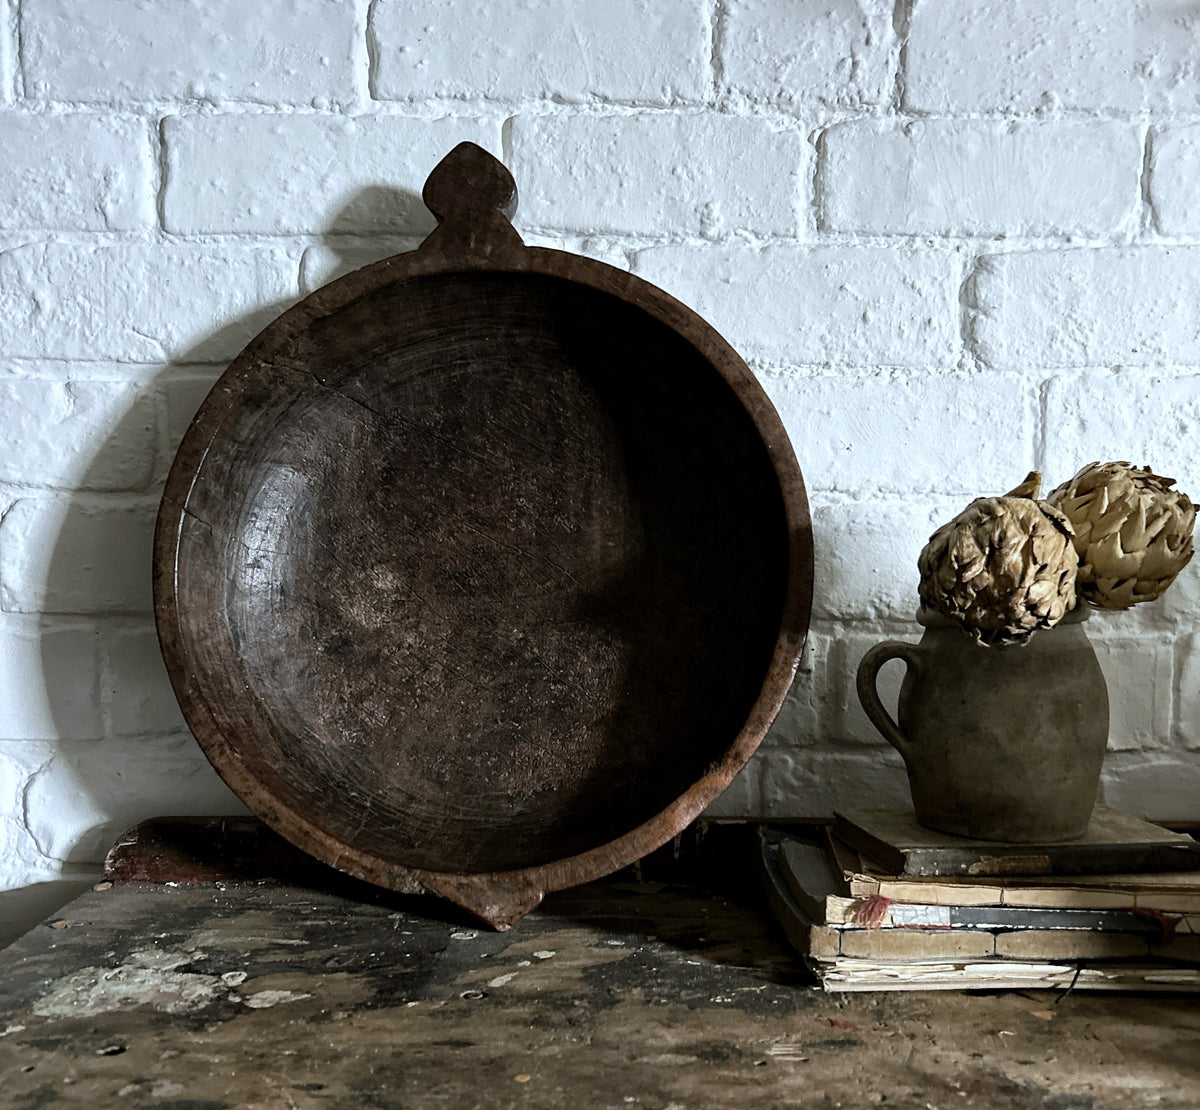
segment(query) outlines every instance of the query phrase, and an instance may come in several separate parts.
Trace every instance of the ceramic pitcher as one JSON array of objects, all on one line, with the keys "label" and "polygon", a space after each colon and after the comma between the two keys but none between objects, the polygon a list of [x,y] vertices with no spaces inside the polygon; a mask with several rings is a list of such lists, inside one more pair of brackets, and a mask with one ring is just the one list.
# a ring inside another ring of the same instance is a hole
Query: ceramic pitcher
[{"label": "ceramic pitcher", "polygon": [[[1052,629],[1037,632],[1024,646],[981,647],[952,622],[923,608],[916,617],[925,630],[920,643],[886,641],[867,651],[858,668],[858,696],[870,720],[905,759],[918,822],[929,828],[973,838],[1012,842],[1061,842],[1084,836],[1096,799],[1108,732],[1109,710],[1106,682],[1083,625],[1090,612],[1081,605]],[[877,693],[877,672],[886,661],[899,658],[907,665],[894,721],[882,704]]]}]

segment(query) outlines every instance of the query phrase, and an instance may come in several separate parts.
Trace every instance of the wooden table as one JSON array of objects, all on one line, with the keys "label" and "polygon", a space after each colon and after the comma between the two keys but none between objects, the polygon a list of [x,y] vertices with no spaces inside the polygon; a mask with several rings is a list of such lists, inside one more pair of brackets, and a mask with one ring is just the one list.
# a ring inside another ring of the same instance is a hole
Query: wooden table
[{"label": "wooden table", "polygon": [[[742,831],[710,832],[704,850],[660,854],[641,869],[554,896],[513,930],[499,934],[470,922],[442,902],[387,894],[337,878],[282,850],[253,822],[157,825],[116,854],[112,885],[89,892],[0,954],[0,1105],[5,1107],[308,1108],[439,1107],[666,1108],[882,1106],[910,1110],[1007,1107],[1082,1110],[1134,1107],[1192,1110],[1200,1103],[1200,1009],[1194,997],[1019,993],[825,995],[814,988],[762,909],[752,872],[752,845]],[[257,882],[268,869],[285,882]]]}]

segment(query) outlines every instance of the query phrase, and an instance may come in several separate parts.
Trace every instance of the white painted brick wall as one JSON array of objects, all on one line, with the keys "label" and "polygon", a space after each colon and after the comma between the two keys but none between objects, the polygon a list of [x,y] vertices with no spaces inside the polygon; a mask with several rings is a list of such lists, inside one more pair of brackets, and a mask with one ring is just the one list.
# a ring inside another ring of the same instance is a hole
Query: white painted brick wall
[{"label": "white painted brick wall", "polygon": [[426,234],[436,223],[419,198],[424,180],[448,149],[466,140],[501,153],[500,118],[489,121],[452,117],[434,120],[390,116],[351,118],[271,115],[169,117],[162,125],[168,160],[163,210],[166,231],[182,235],[231,232],[257,234],[319,234],[323,232]]},{"label": "white painted brick wall", "polygon": [[1087,112],[1195,112],[1200,103],[1200,68],[1196,63],[1200,34],[1194,11],[1175,0],[1144,0],[1136,4],[1113,0],[915,0],[907,44],[903,107],[917,113],[1022,112],[1072,110]]},{"label": "white painted brick wall", "polygon": [[[755,118],[707,112],[700,114],[650,113],[616,116],[563,116],[517,117],[511,126],[512,169],[519,181],[522,220],[534,228],[568,230],[586,228],[597,233],[660,237],[663,233],[720,238],[741,233],[795,238],[799,225],[802,177],[808,158],[804,133]],[[743,175],[733,171],[740,165],[753,165],[754,172]]]},{"label": "white painted brick wall", "polygon": [[821,227],[827,231],[878,234],[966,236],[1111,235],[1136,226],[1142,213],[1139,181],[1143,156],[1142,132],[1134,124],[1090,121],[904,120],[888,117],[834,125],[823,133],[819,185]]},{"label": "white painted brick wall", "polygon": [[146,571],[150,564],[152,528],[157,505],[145,499],[131,505],[123,498],[106,499],[96,495],[81,494],[73,498],[62,496],[23,497],[14,502],[0,521],[0,607],[9,612],[69,614],[138,613],[152,611],[151,590]]},{"label": "white painted brick wall", "polygon": [[[698,309],[751,361],[790,432],[811,492],[817,560],[814,624],[798,679],[761,752],[713,810],[729,817],[822,815],[837,805],[905,803],[904,770],[856,705],[853,673],[865,649],[882,638],[915,638],[916,558],[929,533],[979,493],[1003,491],[1037,465],[1053,485],[1096,457],[1146,461],[1200,496],[1200,20],[1172,0],[621,0],[589,4],[560,0],[155,0],[0,0],[0,699],[0,888],[85,877],[121,827],[156,813],[240,811],[186,733],[158,655],[149,608],[150,535],[162,480],[189,419],[226,362],[280,309],[337,274],[415,244],[432,224],[417,199],[428,168],[464,137],[504,155],[521,188],[517,224],[531,243],[565,248],[632,269]],[[1090,622],[1115,703],[1105,789],[1109,801],[1156,818],[1200,819],[1200,569],[1189,568],[1161,604]],[[881,679],[885,699],[896,697],[899,664]]]},{"label": "white painted brick wall", "polygon": [[421,101],[439,97],[478,103],[484,97],[504,102],[543,98],[575,102],[596,99],[613,102],[662,105],[699,100],[710,89],[710,4],[703,0],[605,0],[601,3],[579,3],[575,0],[527,0],[521,4],[479,0],[377,0],[371,11],[369,33],[374,66],[371,90],[381,100]]},{"label": "white painted brick wall", "polygon": [[[1110,370],[1091,370],[1060,374],[1048,379],[1043,392],[1048,433],[1045,454],[1046,471],[1067,477],[1092,457],[1119,458],[1149,464],[1157,473],[1178,478],[1200,475],[1200,373],[1186,370],[1167,371],[1148,367],[1120,367]],[[1181,488],[1190,493],[1193,487],[1182,483]]]},{"label": "white painted brick wall", "polygon": [[282,302],[295,297],[297,259],[281,248],[266,244],[197,244],[173,242],[31,243],[0,253],[0,315],[6,326],[0,337],[0,356],[144,362],[163,360],[198,361],[231,357],[278,312]]},{"label": "white painted brick wall", "polygon": [[1195,188],[1200,176],[1200,124],[1178,124],[1164,127],[1152,135],[1148,195],[1156,228],[1165,235],[1182,236],[1200,231],[1200,189]]},{"label": "white painted brick wall", "polygon": [[[818,623],[843,620],[869,622],[912,620],[917,607],[917,559],[930,534],[964,507],[962,498],[955,500],[924,494],[910,498],[849,498],[815,492],[810,496],[816,554],[813,613]],[[902,458],[888,464],[899,468],[905,464]],[[913,624],[912,635],[920,630]]]},{"label": "white painted brick wall", "polygon": [[716,61],[724,91],[751,104],[853,109],[879,105],[889,99],[895,78],[894,63],[900,42],[893,30],[893,9],[884,3],[863,4],[853,0],[744,0],[728,6],[718,25]]},{"label": "white painted brick wall", "polygon": [[365,51],[362,5],[342,0],[276,0],[251,4],[240,0],[156,0],[152,3],[132,3],[127,0],[89,0],[83,5],[67,0],[22,1],[18,6],[23,89],[33,101],[90,103],[102,107],[115,103],[195,101],[221,104],[240,101],[328,110],[356,105],[365,90]]},{"label": "white painted brick wall", "polygon": [[3,29],[0,39],[0,105],[6,105],[12,102],[14,92],[15,70],[14,61],[16,50],[16,44],[18,40],[15,9],[12,5],[12,0],[1,0],[0,5],[0,25]]},{"label": "white painted brick wall", "polygon": [[1097,248],[1019,252],[984,256],[972,277],[966,324],[975,341],[975,351],[981,361],[994,368],[1081,367],[1118,363],[1129,365],[1200,364],[1200,322],[1195,313],[1200,294],[1200,251],[1194,246],[1151,245],[1117,249]]},{"label": "white painted brick wall", "polygon": [[[99,638],[94,626],[73,619],[53,620],[34,615],[22,615],[6,612],[0,618],[0,687],[6,694],[0,704],[0,741],[72,739],[101,739],[104,735],[99,690]],[[52,684],[45,681],[47,664],[52,662]]]},{"label": "white painted brick wall", "polygon": [[1171,738],[1178,749],[1195,751],[1200,750],[1200,633],[1193,633],[1179,640],[1177,653],[1179,666],[1179,674],[1176,684],[1179,694],[1175,717],[1176,730]]},{"label": "white painted brick wall", "polygon": [[695,308],[746,356],[807,365],[954,367],[959,352],[958,291],[961,264],[954,253],[864,246],[797,246],[779,244],[762,247],[674,245],[639,250],[632,261],[634,271]]},{"label": "white painted brick wall", "polygon": [[[794,443],[804,444],[804,472],[809,491],[836,492],[863,499],[878,493],[904,494],[919,490],[929,493],[956,491],[969,498],[995,484],[997,474],[1023,474],[1033,467],[1038,401],[1037,383],[1017,374],[950,373],[933,375],[920,370],[862,370],[853,376],[828,373],[773,372],[761,374],[762,381]],[[991,451],[980,451],[978,429],[989,424],[997,431]],[[880,458],[895,460],[891,466],[881,469]],[[938,451],[927,449],[936,441]]]},{"label": "white painted brick wall", "polygon": [[155,220],[151,124],[145,119],[123,116],[20,114],[11,113],[0,116],[0,146],[7,162],[0,184],[0,230],[91,231],[120,231],[151,228]]},{"label": "white painted brick wall", "polygon": [[[38,379],[0,379],[0,440],[8,447],[0,457],[0,483],[21,484],[36,479],[38,484],[68,489],[139,490],[146,489],[154,472],[159,435],[156,399],[131,381],[55,380]],[[105,437],[118,424],[124,433],[119,439]]]}]

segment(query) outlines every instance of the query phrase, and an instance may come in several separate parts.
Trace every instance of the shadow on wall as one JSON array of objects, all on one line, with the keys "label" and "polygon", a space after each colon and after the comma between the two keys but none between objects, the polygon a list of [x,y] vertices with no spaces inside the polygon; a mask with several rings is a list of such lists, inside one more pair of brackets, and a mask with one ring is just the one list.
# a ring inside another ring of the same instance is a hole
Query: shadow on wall
[{"label": "shadow on wall", "polygon": [[[0,893],[0,945],[8,943],[96,881],[101,860],[118,836],[141,820],[161,815],[234,814],[247,812],[210,767],[179,712],[158,647],[152,610],[151,561],[154,520],[167,470],[190,419],[225,366],[204,353],[238,346],[291,305],[283,301],[266,303],[208,335],[144,381],[122,418],[91,459],[74,492],[57,500],[62,510],[50,526],[58,528],[40,591],[39,618],[39,646],[45,690],[27,690],[19,696],[44,699],[47,742],[36,742],[23,797],[26,821],[42,854],[63,865],[63,878]],[[320,245],[306,249],[301,270],[301,292],[308,292],[336,276],[417,245],[418,240],[389,236],[371,240],[344,234],[369,214],[371,226],[423,227],[421,199],[410,191],[374,186],[360,190],[329,223]],[[165,435],[167,448],[146,491],[118,497],[104,491],[111,483],[115,460],[129,458],[143,443],[162,444]],[[147,421],[166,420],[166,427],[147,437]]]}]

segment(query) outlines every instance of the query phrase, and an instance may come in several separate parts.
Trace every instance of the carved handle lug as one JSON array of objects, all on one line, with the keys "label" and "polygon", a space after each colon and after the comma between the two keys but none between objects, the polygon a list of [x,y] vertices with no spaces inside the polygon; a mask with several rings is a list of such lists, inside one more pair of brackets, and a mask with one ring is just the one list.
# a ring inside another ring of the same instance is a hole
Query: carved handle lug
[{"label": "carved handle lug", "polygon": [[434,245],[441,251],[489,255],[501,250],[523,247],[523,242],[510,222],[517,209],[517,187],[514,179],[503,163],[481,147],[471,142],[462,142],[448,153],[430,174],[424,186],[422,196],[425,204],[438,221],[439,227],[426,239],[422,249]]}]

